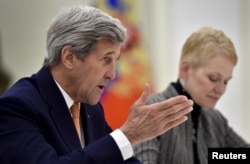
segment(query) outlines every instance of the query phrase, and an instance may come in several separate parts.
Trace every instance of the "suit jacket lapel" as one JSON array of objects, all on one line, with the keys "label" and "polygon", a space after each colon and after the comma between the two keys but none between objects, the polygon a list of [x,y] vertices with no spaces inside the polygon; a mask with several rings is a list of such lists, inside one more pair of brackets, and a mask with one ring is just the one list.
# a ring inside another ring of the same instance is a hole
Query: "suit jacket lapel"
[{"label": "suit jacket lapel", "polygon": [[[94,141],[95,140],[94,133],[94,128],[92,123],[90,122],[92,122],[92,118],[89,112],[91,110],[89,106],[85,104],[81,104],[81,115],[83,128],[84,134],[85,143],[86,145]],[[96,109],[91,109],[94,110]]]},{"label": "suit jacket lapel", "polygon": [[64,140],[66,144],[69,148],[70,150],[77,149],[81,148],[81,145],[71,117],[69,110],[63,97],[53,78],[48,69],[48,68],[43,67],[37,74],[38,84],[41,94],[50,107],[51,111],[50,109],[51,116],[54,122],[56,127]]},{"label": "suit jacket lapel", "polygon": [[58,105],[58,107],[56,107],[51,110],[51,116],[58,130],[65,142],[71,150],[82,148],[79,140],[78,135],[76,131],[71,117],[69,113],[68,108],[65,109],[65,107],[61,105]]}]

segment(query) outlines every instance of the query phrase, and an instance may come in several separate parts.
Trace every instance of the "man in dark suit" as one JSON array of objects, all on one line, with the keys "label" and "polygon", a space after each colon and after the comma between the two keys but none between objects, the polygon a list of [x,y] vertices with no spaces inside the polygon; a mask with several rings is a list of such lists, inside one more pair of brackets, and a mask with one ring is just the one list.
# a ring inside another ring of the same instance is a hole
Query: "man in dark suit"
[{"label": "man in dark suit", "polygon": [[[133,157],[133,146],[141,142],[161,134],[173,127],[183,122],[187,119],[186,114],[192,110],[192,102],[182,95],[162,102],[150,105],[145,105],[150,93],[149,87],[146,83],[145,89],[140,98],[132,105],[131,110],[126,122],[118,129],[112,131],[105,120],[103,109],[99,101],[105,87],[109,81],[115,78],[115,68],[117,61],[120,57],[120,48],[126,37],[126,31],[119,20],[113,18],[98,9],[91,7],[86,7],[76,6],[62,12],[52,21],[47,33],[47,55],[44,61],[44,65],[38,72],[27,78],[22,78],[0,97],[0,164],[47,164],[51,163],[70,164],[101,164],[141,163]],[[79,106],[80,118],[78,124],[79,130],[75,124],[74,112],[71,111],[72,104]]]}]

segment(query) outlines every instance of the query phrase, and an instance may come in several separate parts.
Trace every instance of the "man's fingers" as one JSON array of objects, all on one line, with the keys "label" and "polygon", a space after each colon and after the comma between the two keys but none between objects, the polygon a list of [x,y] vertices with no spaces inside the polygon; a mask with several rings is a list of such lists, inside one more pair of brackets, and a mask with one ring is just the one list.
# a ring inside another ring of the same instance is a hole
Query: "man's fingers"
[{"label": "man's fingers", "polygon": [[191,106],[193,105],[193,101],[192,100],[188,100],[186,96],[179,95],[181,96],[172,97],[164,101],[158,103],[152,104],[151,105],[151,106],[155,106],[155,108],[159,108],[159,112],[161,110],[170,110],[170,109],[172,110],[168,112],[174,113],[181,109],[185,108],[186,107]]},{"label": "man's fingers", "polygon": [[[172,114],[178,113],[184,109],[186,109],[193,106],[193,101],[191,100],[188,100],[184,101],[172,106],[168,109],[169,111],[168,110],[169,114],[173,115]],[[188,111],[190,111],[189,109]]]},{"label": "man's fingers", "polygon": [[166,107],[170,107],[177,104],[187,101],[187,97],[183,95],[177,95],[179,96],[172,97],[162,102],[162,103],[166,105]]},{"label": "man's fingers", "polygon": [[148,83],[145,83],[144,90],[141,95],[134,104],[136,106],[147,104],[146,103],[150,95],[150,87]]},{"label": "man's fingers", "polygon": [[193,107],[192,106],[188,106],[179,110],[174,110],[177,112],[170,113],[164,118],[162,119],[166,120],[166,119],[171,122],[172,121],[173,121],[179,118],[184,116],[189,113],[193,110]]},{"label": "man's fingers", "polygon": [[187,121],[188,117],[186,116],[181,116],[183,117],[178,117],[180,118],[173,120],[175,121],[172,121],[167,124],[166,123],[165,130],[166,131],[178,125],[179,125],[184,122]]}]

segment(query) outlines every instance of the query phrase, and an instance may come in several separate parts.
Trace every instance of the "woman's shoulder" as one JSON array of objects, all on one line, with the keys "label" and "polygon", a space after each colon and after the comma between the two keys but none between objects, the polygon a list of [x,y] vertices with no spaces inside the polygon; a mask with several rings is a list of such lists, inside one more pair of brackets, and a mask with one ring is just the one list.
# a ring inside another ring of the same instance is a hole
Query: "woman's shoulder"
[{"label": "woman's shoulder", "polygon": [[177,91],[175,89],[172,85],[168,85],[167,88],[166,87],[163,91],[159,92],[156,92],[151,95],[148,100],[148,103],[151,104],[156,102],[160,102],[170,98],[178,95]]}]

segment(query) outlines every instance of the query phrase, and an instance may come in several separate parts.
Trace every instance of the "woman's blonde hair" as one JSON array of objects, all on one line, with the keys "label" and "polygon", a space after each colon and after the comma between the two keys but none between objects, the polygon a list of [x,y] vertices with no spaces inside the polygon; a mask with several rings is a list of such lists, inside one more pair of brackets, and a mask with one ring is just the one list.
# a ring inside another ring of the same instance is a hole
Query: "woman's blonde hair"
[{"label": "woman's blonde hair", "polygon": [[200,67],[206,61],[210,58],[216,55],[224,55],[228,57],[233,63],[235,66],[237,63],[237,59],[238,61],[236,50],[233,43],[230,38],[225,35],[223,31],[219,30],[209,27],[203,27],[189,36],[183,46],[181,54],[180,63],[181,64],[184,60],[189,62],[194,68]]}]

